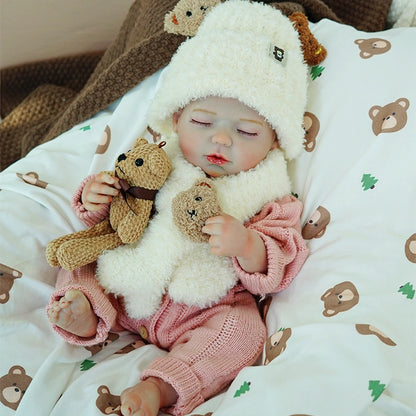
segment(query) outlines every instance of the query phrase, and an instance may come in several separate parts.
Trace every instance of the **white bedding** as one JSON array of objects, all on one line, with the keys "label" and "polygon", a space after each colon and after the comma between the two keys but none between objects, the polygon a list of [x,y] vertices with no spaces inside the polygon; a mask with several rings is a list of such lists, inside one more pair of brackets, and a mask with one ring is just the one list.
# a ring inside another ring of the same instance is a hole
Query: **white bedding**
[{"label": "white bedding", "polygon": [[[328,57],[311,74],[310,97],[307,110],[320,120],[315,147],[290,166],[293,178],[293,190],[305,204],[302,221],[313,231],[305,229],[311,254],[300,273],[290,287],[267,303],[267,325],[272,347],[267,346],[262,362],[269,360],[268,364],[244,369],[226,391],[197,408],[192,414],[212,412],[216,416],[244,415],[377,416],[408,416],[416,414],[416,300],[415,296],[416,282],[416,82],[415,28],[402,28],[376,33],[366,33],[326,20],[311,26],[316,37],[328,49]],[[152,345],[133,344],[139,337],[126,332],[115,335],[98,352],[65,344],[50,328],[43,310],[53,289],[57,270],[49,267],[44,256],[45,245],[53,238],[83,228],[68,204],[81,179],[90,173],[111,168],[116,155],[129,148],[137,136],[146,134],[145,112],[159,77],[157,72],[109,108],[38,148],[0,174],[0,357],[0,415],[89,415],[116,414],[120,391],[136,382],[142,369],[155,357],[165,353]],[[112,129],[110,147],[104,155],[95,152],[107,124]],[[333,307],[328,305],[333,287],[342,296]],[[36,186],[24,181],[21,175],[37,172]],[[395,102],[390,117],[383,120],[383,107]],[[374,45],[385,47],[384,53],[375,54]],[[329,222],[315,210],[330,214]],[[114,412],[103,409],[114,403]],[[119,350],[132,344],[128,353]],[[19,271],[12,281],[12,270]],[[322,236],[315,235],[323,227]],[[379,37],[382,41],[367,41]]]}]

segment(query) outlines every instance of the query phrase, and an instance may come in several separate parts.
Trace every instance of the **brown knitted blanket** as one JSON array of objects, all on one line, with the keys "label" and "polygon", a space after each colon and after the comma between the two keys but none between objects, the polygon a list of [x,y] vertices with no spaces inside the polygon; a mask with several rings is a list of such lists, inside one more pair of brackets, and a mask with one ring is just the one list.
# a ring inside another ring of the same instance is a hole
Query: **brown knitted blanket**
[{"label": "brown knitted blanket", "polygon": [[[163,27],[164,15],[174,7],[178,0],[135,0],[128,13],[116,38],[106,51],[61,58],[3,69],[0,73],[1,79],[1,91],[0,114],[3,120],[0,124],[0,171],[26,154],[33,148],[53,138],[108,106],[148,76],[167,64],[179,45],[186,38],[164,32]],[[325,18],[354,26],[360,30],[371,32],[385,29],[391,0],[298,0],[291,2],[262,1],[266,3],[272,3],[286,14],[296,11],[303,11],[313,23]]]}]

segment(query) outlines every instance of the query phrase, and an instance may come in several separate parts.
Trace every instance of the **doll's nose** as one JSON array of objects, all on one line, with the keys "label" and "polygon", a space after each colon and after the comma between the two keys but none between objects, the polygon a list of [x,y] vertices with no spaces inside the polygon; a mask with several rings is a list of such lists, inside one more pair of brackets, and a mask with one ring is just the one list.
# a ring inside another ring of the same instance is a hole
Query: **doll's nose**
[{"label": "doll's nose", "polygon": [[227,146],[231,146],[232,142],[231,136],[230,135],[227,131],[223,130],[219,131],[217,131],[212,137],[212,142],[214,143],[223,145],[229,147]]},{"label": "doll's nose", "polygon": [[119,155],[117,160],[119,161],[117,162],[120,162],[127,159],[127,156],[123,153]]}]

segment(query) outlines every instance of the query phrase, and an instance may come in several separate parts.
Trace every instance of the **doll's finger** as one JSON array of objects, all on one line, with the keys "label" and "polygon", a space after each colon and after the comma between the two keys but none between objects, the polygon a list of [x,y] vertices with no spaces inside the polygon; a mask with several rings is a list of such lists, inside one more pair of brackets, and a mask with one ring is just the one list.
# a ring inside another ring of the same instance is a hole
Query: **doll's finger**
[{"label": "doll's finger", "polygon": [[209,244],[211,248],[211,250],[214,249],[218,251],[222,246],[222,242],[220,236],[215,235],[211,235],[208,241]]},{"label": "doll's finger", "polygon": [[102,172],[97,175],[96,174],[95,181],[98,182],[112,184],[114,181],[114,177],[109,174],[105,172]]},{"label": "doll's finger", "polygon": [[95,204],[86,202],[86,203],[83,204],[85,209],[88,211],[95,212],[99,211],[104,208],[105,205],[101,204]]},{"label": "doll's finger", "polygon": [[105,172],[101,172],[101,173],[97,175],[95,179],[95,183],[100,183],[109,185],[118,189],[121,189],[118,178],[109,174]]},{"label": "doll's finger", "polygon": [[206,225],[202,227],[201,231],[204,233],[205,233],[212,236],[215,235],[220,235],[222,229],[221,224],[217,223],[206,223]]},{"label": "doll's finger", "polygon": [[205,222],[205,224],[209,224],[222,223],[225,221],[226,214],[220,213],[221,214],[211,217],[209,217]]},{"label": "doll's finger", "polygon": [[115,177],[111,177],[112,181],[109,184],[113,187],[118,188],[116,189],[121,189],[121,187],[119,182],[119,178]]},{"label": "doll's finger", "polygon": [[110,195],[114,196],[118,194],[118,189],[103,183],[98,183],[96,182],[92,184],[88,190],[88,194],[106,195]]},{"label": "doll's finger", "polygon": [[105,204],[111,202],[113,198],[111,195],[102,194],[88,193],[85,199],[87,200],[84,202],[95,204]]}]

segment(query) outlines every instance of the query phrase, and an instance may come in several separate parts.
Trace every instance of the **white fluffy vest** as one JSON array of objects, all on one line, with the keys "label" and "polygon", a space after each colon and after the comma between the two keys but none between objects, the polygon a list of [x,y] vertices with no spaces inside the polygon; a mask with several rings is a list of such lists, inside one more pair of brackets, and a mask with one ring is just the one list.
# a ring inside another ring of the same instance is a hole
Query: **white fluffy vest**
[{"label": "white fluffy vest", "polygon": [[[180,192],[189,188],[195,181],[206,177],[203,171],[187,162],[182,156],[176,139],[170,138],[165,148],[172,162],[173,169],[168,179],[157,195],[155,202],[157,212],[149,223],[140,240],[134,244],[121,246],[113,250],[104,252],[98,259],[97,278],[106,291],[123,297],[127,313],[132,317],[137,319],[146,318],[155,313],[160,305],[163,295],[167,292],[173,301],[203,308],[218,302],[238,281],[230,258],[211,255],[208,243],[196,243],[191,241],[178,230],[173,221],[171,206],[173,198]],[[244,222],[260,211],[265,204],[290,193],[290,183],[283,153],[278,149],[273,149],[259,165],[248,171],[233,175],[214,178],[218,198],[222,211]]]}]

